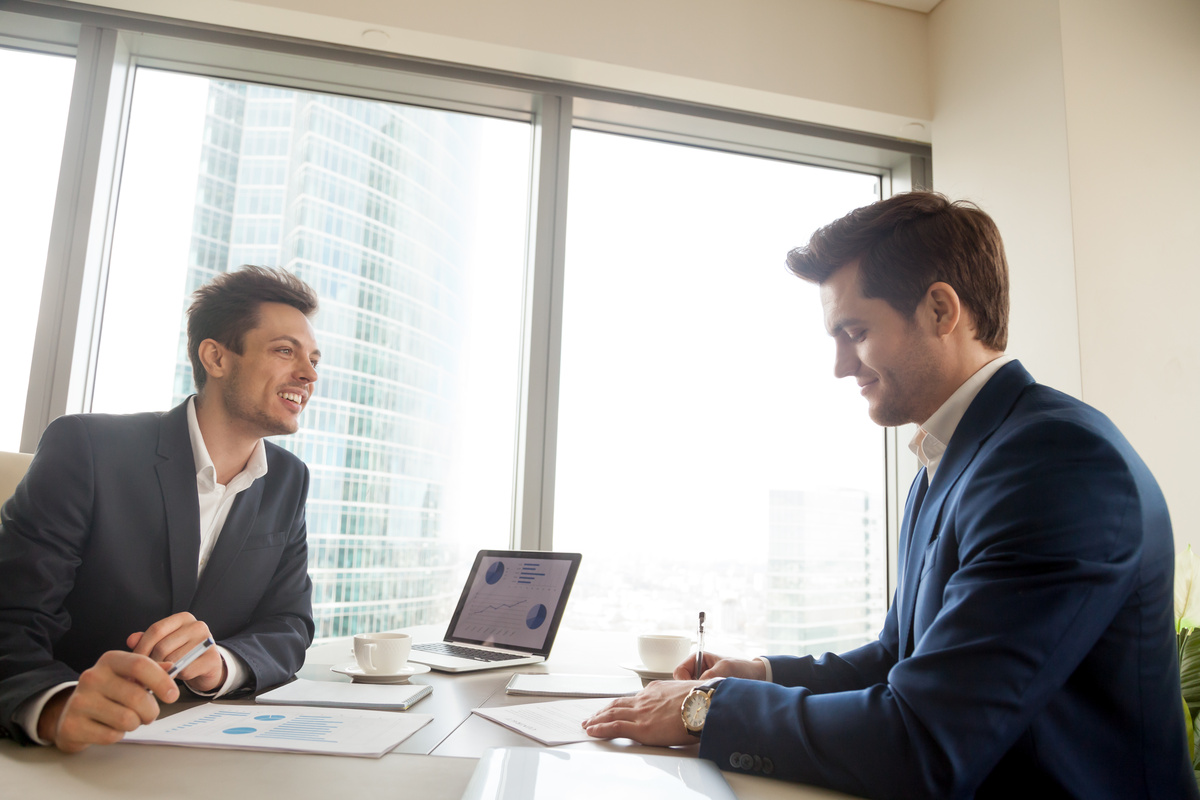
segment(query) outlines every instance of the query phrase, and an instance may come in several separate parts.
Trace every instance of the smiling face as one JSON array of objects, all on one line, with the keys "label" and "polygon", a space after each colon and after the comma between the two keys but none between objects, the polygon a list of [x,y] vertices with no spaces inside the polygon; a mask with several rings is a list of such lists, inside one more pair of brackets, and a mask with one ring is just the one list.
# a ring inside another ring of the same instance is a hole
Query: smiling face
[{"label": "smiling face", "polygon": [[907,318],[883,299],[862,297],[857,262],[852,262],[835,271],[820,287],[826,327],[836,344],[835,377],[854,377],[868,401],[870,418],[881,426],[895,426],[911,422],[922,423],[933,414],[945,399],[946,370],[934,325],[926,321],[920,305],[913,318]]},{"label": "smiling face", "polygon": [[298,309],[282,303],[266,302],[259,306],[259,324],[245,335],[241,356],[225,348],[221,360],[227,359],[227,369],[219,376],[210,373],[211,388],[216,390],[229,422],[239,427],[242,433],[258,438],[295,432],[299,426],[298,417],[310,398],[317,375],[316,366],[320,356],[313,329],[307,317]]}]

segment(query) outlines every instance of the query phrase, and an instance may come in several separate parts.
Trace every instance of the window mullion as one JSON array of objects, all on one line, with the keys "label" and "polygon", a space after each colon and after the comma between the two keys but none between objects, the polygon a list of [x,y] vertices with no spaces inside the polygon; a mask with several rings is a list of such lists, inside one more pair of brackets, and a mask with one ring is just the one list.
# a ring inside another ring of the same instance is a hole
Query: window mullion
[{"label": "window mullion", "polygon": [[61,414],[85,411],[90,392],[92,355],[99,331],[106,257],[110,239],[125,128],[126,110],[132,76],[128,50],[119,31],[84,26],[81,30],[40,307],[21,441],[23,451],[32,452],[44,427]]},{"label": "window mullion", "polygon": [[528,256],[522,348],[523,394],[520,402],[513,524],[514,544],[522,549],[551,549],[561,341],[569,153],[572,112],[571,97],[543,95],[536,113]]}]

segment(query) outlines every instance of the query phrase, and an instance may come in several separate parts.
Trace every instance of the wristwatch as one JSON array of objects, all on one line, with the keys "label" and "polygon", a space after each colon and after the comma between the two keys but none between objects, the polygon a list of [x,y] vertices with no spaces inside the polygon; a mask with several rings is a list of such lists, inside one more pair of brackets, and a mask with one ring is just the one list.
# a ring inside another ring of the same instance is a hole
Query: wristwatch
[{"label": "wristwatch", "polygon": [[711,703],[711,697],[717,685],[724,680],[724,677],[717,677],[695,687],[685,696],[681,708],[681,712],[683,723],[689,734],[700,738]]}]

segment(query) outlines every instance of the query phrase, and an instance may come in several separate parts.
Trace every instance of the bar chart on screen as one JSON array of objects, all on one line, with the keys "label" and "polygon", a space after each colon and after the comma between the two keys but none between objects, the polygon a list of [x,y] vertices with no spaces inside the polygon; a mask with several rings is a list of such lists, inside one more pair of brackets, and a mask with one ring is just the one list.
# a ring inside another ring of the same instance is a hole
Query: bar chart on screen
[{"label": "bar chart on screen", "polygon": [[569,565],[563,562],[510,558],[497,558],[478,575],[470,590],[455,630],[455,636],[482,641],[504,641],[511,644],[535,647],[540,644],[546,624],[555,613],[569,572]]}]

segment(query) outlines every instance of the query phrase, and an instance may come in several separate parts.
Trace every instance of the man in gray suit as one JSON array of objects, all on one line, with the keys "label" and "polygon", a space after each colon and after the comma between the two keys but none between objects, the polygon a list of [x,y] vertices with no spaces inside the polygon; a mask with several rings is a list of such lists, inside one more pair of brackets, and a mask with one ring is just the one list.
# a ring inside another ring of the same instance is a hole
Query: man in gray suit
[{"label": "man in gray suit", "polygon": [[247,267],[218,277],[195,292],[188,319],[188,352],[198,393],[167,413],[67,415],[48,425],[26,476],[0,512],[0,734],[76,752],[92,744],[111,743],[158,716],[158,701],[174,702],[180,691],[164,669],[211,635],[218,643],[177,676],[196,694],[214,697],[260,689],[284,681],[298,669],[314,633],[304,520],[309,474],[303,462],[262,437],[295,432],[313,388],[319,354],[309,319],[318,306],[312,288],[283,270]]}]

